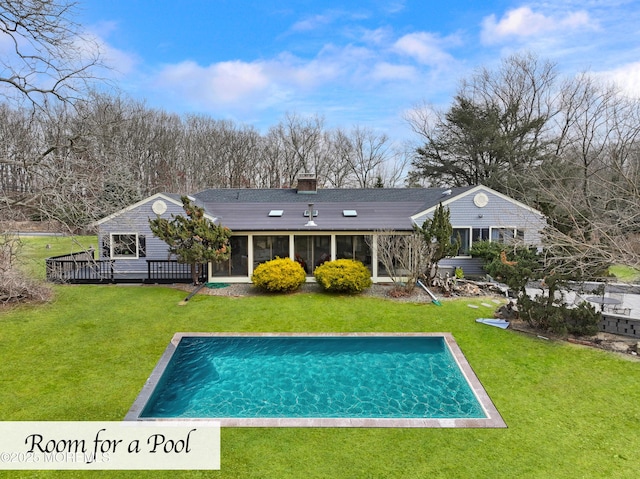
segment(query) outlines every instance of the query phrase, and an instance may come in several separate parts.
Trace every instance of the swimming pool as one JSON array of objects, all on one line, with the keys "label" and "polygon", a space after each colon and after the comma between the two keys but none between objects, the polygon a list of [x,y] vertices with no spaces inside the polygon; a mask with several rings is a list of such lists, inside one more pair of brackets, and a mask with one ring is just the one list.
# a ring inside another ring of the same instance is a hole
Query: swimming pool
[{"label": "swimming pool", "polygon": [[504,423],[450,333],[322,334],[298,334],[178,333],[174,337],[125,420],[212,419],[220,420],[222,426],[395,427],[505,427]]}]

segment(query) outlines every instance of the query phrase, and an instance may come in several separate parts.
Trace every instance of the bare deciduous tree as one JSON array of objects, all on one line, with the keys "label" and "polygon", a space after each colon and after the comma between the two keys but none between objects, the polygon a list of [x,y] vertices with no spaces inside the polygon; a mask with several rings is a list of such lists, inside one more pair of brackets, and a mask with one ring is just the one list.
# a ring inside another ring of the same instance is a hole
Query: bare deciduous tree
[{"label": "bare deciduous tree", "polygon": [[98,45],[89,35],[84,35],[79,25],[73,19],[76,2],[68,0],[0,0],[0,45],[2,45],[0,83],[5,86],[1,94],[7,98],[29,102],[34,106],[46,108],[52,98],[64,102],[83,96],[82,92],[93,75],[93,68],[101,65],[101,60]]},{"label": "bare deciduous tree", "polygon": [[602,274],[610,264],[619,263],[640,266],[640,188],[640,102],[623,97],[614,86],[603,85],[584,73],[564,86],[562,93],[562,107],[556,117],[556,129],[559,133],[554,159],[538,172],[536,189],[539,200],[551,218],[553,224],[546,230],[547,260],[572,274],[583,276],[595,271]]},{"label": "bare deciduous tree", "polygon": [[376,241],[378,259],[394,283],[400,285],[408,291],[413,291],[417,281],[425,272],[431,263],[431,259],[435,252],[434,244],[426,243],[420,233],[402,234],[389,230],[380,230],[367,241]]}]

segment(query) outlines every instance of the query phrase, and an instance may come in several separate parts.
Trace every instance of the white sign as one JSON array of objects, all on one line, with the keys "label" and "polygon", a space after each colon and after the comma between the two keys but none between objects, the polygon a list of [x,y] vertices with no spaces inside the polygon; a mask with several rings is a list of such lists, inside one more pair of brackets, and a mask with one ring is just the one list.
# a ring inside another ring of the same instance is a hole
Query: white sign
[{"label": "white sign", "polygon": [[81,422],[0,422],[0,470],[220,470],[220,425],[218,421],[124,422]]}]

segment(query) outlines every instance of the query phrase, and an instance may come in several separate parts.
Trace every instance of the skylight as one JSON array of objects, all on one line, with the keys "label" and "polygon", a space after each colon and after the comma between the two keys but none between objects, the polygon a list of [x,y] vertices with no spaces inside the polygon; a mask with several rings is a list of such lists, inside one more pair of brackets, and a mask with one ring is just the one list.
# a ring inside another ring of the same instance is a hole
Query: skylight
[{"label": "skylight", "polygon": [[271,210],[268,216],[271,217],[279,217],[283,216],[283,210]]},{"label": "skylight", "polygon": [[346,217],[357,217],[357,211],[355,210],[349,210],[345,209],[344,211],[343,209],[343,216]]}]

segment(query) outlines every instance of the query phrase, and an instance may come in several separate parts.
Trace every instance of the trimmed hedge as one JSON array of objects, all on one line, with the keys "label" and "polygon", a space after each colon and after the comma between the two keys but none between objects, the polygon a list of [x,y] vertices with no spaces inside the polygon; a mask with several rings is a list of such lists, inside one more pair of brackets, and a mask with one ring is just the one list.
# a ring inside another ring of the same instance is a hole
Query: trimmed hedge
[{"label": "trimmed hedge", "polygon": [[330,262],[326,262],[315,269],[314,274],[317,282],[327,291],[349,293],[358,293],[371,286],[371,273],[364,264],[358,261],[349,259],[339,259]]},{"label": "trimmed hedge", "polygon": [[297,290],[306,280],[306,275],[304,270],[300,264],[288,258],[282,258],[276,257],[275,259],[262,263],[256,267],[252,275],[252,282],[258,287],[270,292],[291,292]]}]

